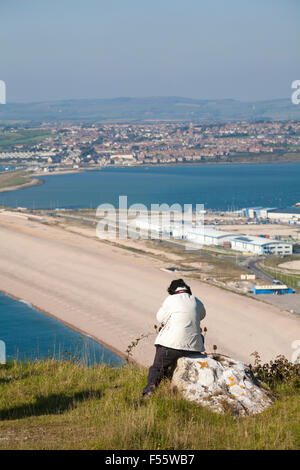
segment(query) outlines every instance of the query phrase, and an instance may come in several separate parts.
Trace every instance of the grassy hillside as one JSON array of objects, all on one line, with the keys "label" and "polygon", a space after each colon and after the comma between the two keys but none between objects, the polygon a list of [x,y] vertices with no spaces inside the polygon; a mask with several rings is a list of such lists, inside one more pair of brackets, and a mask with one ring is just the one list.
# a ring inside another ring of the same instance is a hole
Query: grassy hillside
[{"label": "grassy hillside", "polygon": [[184,400],[170,391],[170,382],[166,379],[162,384],[154,397],[144,402],[140,401],[141,392],[146,382],[147,370],[128,365],[118,369],[106,366],[85,367],[69,362],[49,361],[23,364],[15,362],[0,366],[0,449],[186,449],[295,449],[300,447],[299,418],[299,380],[288,384],[278,383],[273,387],[277,397],[274,405],[263,413],[253,417],[236,419],[229,414],[219,415]]},{"label": "grassy hillside", "polygon": [[27,129],[23,129],[18,131],[10,132],[0,130],[0,152],[10,151],[13,150],[15,145],[19,145],[21,144],[25,147],[35,145],[41,142],[46,138],[52,134],[44,130]]}]

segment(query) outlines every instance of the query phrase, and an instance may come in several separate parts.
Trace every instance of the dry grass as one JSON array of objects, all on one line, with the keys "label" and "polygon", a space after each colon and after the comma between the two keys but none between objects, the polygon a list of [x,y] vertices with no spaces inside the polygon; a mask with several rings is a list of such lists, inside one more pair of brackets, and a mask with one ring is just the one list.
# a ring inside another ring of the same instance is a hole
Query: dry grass
[{"label": "dry grass", "polygon": [[272,276],[296,290],[299,290],[300,284],[300,274],[294,273],[291,271],[290,273],[288,269],[283,269],[279,268],[279,265],[284,262],[300,260],[300,256],[292,255],[292,256],[285,257],[284,261],[281,257],[272,257],[265,259],[263,264],[261,265],[262,269]]},{"label": "dry grass", "polygon": [[17,171],[15,172],[8,172],[0,174],[0,189],[12,186],[23,185],[21,184],[29,183],[32,179],[29,174],[24,171]]},{"label": "dry grass", "polygon": [[19,189],[31,186],[42,184],[42,180],[33,179],[31,174],[26,171],[22,170],[13,171],[2,173],[0,175],[0,192],[5,190]]}]

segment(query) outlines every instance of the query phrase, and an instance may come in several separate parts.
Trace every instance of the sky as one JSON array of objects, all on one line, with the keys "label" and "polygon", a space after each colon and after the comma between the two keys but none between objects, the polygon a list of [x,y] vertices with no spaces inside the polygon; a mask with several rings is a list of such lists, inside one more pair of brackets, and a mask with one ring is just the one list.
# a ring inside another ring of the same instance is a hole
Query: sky
[{"label": "sky", "polygon": [[68,99],[160,96],[177,96],[204,99],[219,99],[230,98],[245,101],[285,98],[291,97],[291,82],[300,78],[300,0],[94,0],[0,0],[0,79],[6,82],[7,102],[30,102]]}]

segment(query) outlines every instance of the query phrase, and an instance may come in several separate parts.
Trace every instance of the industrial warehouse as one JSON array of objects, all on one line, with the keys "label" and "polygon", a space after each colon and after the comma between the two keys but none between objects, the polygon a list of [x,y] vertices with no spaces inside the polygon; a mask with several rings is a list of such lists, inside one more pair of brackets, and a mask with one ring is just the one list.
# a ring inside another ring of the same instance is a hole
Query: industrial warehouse
[{"label": "industrial warehouse", "polygon": [[300,224],[300,207],[280,208],[253,207],[248,207],[250,208],[245,208],[234,212],[235,214],[247,217],[251,219],[263,219],[267,220],[274,221],[296,224]]},{"label": "industrial warehouse", "polygon": [[[293,243],[257,236],[239,235],[234,234],[221,231],[214,228],[206,228],[205,226],[197,230],[186,232],[185,239],[196,244],[203,245],[215,245],[241,252],[248,253],[252,253],[256,255],[289,255],[293,253]],[[174,233],[174,237],[176,238],[176,233]]]},{"label": "industrial warehouse", "polygon": [[232,233],[216,229],[214,226],[202,225],[198,227],[194,227],[190,224],[184,224],[176,222],[172,223],[158,223],[157,219],[154,224],[146,218],[139,218],[129,224],[140,230],[140,235],[146,238],[149,232],[152,238],[172,238],[184,240],[200,248],[202,246],[218,246],[247,254],[264,255],[278,255],[287,256],[293,254],[293,243],[269,238],[265,236],[257,236]]}]

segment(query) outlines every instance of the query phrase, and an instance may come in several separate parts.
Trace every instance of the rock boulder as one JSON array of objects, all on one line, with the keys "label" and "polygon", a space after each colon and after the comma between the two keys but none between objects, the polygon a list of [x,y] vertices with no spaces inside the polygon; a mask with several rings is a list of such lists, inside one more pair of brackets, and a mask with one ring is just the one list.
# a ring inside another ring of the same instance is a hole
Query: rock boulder
[{"label": "rock boulder", "polygon": [[216,412],[222,413],[228,411],[235,415],[247,416],[259,413],[272,404],[272,400],[269,393],[263,389],[253,375],[249,367],[245,364],[239,361],[223,356],[205,357],[199,354],[199,357],[183,357],[178,360],[177,365],[172,378],[172,388],[181,392],[186,399],[195,402],[204,407],[207,407]]}]

